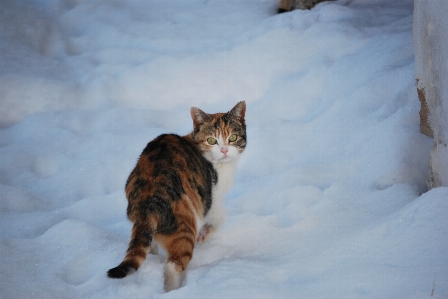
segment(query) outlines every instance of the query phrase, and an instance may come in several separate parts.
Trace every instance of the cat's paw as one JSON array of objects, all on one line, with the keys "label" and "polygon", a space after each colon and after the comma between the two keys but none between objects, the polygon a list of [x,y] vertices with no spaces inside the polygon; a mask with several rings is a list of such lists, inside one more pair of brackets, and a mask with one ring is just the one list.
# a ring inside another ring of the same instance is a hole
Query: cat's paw
[{"label": "cat's paw", "polygon": [[204,243],[206,239],[207,239],[210,231],[210,227],[209,226],[205,226],[203,227],[202,227],[197,238],[197,243],[200,244]]}]

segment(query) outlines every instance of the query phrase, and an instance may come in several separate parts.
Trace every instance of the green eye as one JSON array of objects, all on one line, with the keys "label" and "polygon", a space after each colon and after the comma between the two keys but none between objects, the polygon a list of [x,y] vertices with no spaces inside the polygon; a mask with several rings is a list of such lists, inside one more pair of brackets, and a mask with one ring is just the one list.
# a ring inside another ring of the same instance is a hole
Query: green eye
[{"label": "green eye", "polygon": [[217,141],[215,138],[211,137],[210,136],[207,140],[207,141],[210,145],[214,145],[218,142]]},{"label": "green eye", "polygon": [[229,141],[232,142],[236,141],[237,139],[237,135],[233,134],[229,137]]}]

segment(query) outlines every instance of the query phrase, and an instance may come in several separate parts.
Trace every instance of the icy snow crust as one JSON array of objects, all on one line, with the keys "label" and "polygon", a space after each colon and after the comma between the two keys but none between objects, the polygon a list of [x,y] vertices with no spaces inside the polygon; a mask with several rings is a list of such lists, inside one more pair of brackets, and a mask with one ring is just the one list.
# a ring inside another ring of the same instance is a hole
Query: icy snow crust
[{"label": "icy snow crust", "polygon": [[[105,0],[8,0],[0,2],[0,144],[0,298],[427,298],[448,298],[448,188],[438,188],[426,193],[425,180],[432,141],[419,133],[419,105],[415,85],[412,27],[413,0],[345,0],[323,3],[311,10],[275,15],[278,0],[143,1]],[[243,99],[247,104],[248,146],[239,164],[235,186],[224,201],[229,216],[221,230],[207,243],[197,247],[183,289],[163,294],[163,256],[150,256],[138,272],[122,280],[107,279],[105,272],[120,262],[126,249],[131,226],[126,217],[125,180],[147,142],[163,132],[188,133],[193,128],[188,109],[195,105],[208,112],[226,111]]]}]

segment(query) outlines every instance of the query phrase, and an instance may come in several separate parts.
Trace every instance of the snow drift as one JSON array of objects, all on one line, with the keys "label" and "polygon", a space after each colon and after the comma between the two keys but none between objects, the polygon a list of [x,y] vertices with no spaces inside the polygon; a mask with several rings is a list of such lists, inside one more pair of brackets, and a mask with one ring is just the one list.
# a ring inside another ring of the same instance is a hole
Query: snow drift
[{"label": "snow drift", "polygon": [[[9,0],[0,2],[1,62],[0,85],[0,245],[1,259],[0,286],[2,298],[418,298],[448,298],[447,188],[437,188],[426,193],[425,180],[432,141],[419,133],[419,103],[415,89],[412,26],[413,0],[338,1],[321,3],[312,10],[275,15],[278,1],[218,1],[143,1]],[[163,294],[163,258],[151,255],[136,274],[119,281],[107,279],[106,270],[120,261],[129,239],[130,225],[125,216],[124,182],[145,145],[160,133],[187,134],[192,128],[188,109],[194,105],[209,113],[228,110],[241,99],[247,102],[248,146],[239,165],[235,186],[224,202],[229,214],[223,228],[207,243],[197,247],[183,289]]]}]

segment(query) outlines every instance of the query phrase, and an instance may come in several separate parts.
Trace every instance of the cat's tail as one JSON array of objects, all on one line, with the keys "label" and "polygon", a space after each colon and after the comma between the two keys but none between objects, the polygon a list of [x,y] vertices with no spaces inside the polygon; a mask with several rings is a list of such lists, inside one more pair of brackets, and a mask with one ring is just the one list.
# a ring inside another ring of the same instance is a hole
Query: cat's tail
[{"label": "cat's tail", "polygon": [[123,278],[128,275],[138,270],[138,269],[145,260],[147,255],[150,250],[154,232],[150,225],[146,224],[135,223],[132,230],[131,239],[127,250],[126,255],[122,262],[116,267],[111,269],[107,273],[108,277],[113,278]]}]

